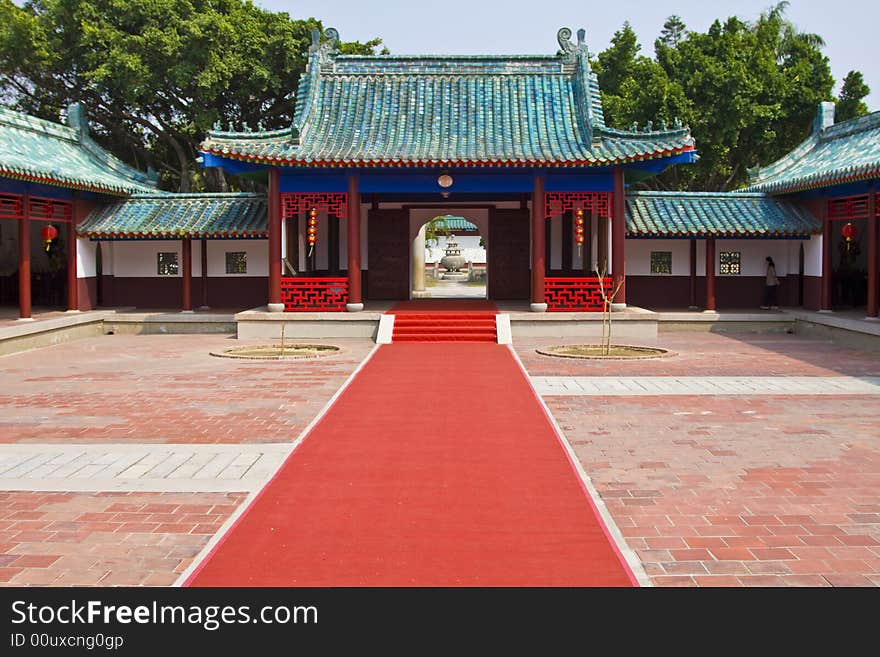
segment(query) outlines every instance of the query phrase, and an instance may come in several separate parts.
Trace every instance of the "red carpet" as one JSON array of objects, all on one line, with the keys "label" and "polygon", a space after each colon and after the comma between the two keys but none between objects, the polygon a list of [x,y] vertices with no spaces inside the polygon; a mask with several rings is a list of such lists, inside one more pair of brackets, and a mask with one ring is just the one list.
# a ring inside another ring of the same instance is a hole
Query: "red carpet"
[{"label": "red carpet", "polygon": [[192,586],[627,586],[636,582],[605,532],[576,472],[520,367],[507,347],[493,344],[446,343],[382,345],[221,542],[186,582]]}]

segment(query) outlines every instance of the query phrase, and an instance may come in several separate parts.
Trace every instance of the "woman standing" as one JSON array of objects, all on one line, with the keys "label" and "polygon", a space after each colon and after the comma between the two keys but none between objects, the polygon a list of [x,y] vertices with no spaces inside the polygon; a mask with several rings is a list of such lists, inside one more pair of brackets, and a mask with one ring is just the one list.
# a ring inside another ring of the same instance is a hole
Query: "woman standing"
[{"label": "woman standing", "polygon": [[775,264],[772,257],[766,257],[767,267],[765,283],[764,302],[760,309],[779,309],[777,292],[779,283],[776,273]]}]

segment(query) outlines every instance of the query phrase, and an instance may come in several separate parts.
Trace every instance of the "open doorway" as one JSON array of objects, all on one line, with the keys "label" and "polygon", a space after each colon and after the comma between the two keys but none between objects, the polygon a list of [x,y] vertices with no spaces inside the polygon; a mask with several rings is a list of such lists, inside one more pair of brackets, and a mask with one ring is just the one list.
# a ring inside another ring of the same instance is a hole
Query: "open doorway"
[{"label": "open doorway", "polygon": [[420,226],[412,243],[411,299],[486,299],[488,287],[487,246],[486,236],[482,234],[478,225],[465,217],[452,214],[435,215]]}]

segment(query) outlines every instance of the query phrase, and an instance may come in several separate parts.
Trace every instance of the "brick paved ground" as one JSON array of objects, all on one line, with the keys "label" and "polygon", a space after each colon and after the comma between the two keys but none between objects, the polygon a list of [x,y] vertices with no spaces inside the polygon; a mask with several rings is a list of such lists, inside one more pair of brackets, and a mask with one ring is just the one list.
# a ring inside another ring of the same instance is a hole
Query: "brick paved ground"
[{"label": "brick paved ground", "polygon": [[552,376],[770,376],[831,376],[844,374],[854,376],[880,376],[880,355],[837,346],[831,343],[787,334],[760,334],[750,333],[726,334],[695,332],[662,333],[656,340],[620,340],[621,343],[661,347],[675,352],[678,356],[650,360],[610,361],[566,359],[539,355],[534,349],[558,344],[575,344],[585,340],[563,339],[515,339],[515,346],[530,374]]},{"label": "brick paved ground", "polygon": [[0,442],[191,442],[210,443],[281,442],[293,440],[316,414],[374,345],[370,340],[332,340],[345,351],[341,354],[317,359],[276,362],[243,361],[209,356],[209,352],[248,343],[220,335],[113,335],[81,340],[0,358]]},{"label": "brick paved ground", "polygon": [[[634,548],[655,585],[880,586],[880,410],[876,395],[822,397],[784,394],[756,396],[546,396],[546,400],[630,546]],[[788,375],[877,375],[880,370],[879,356],[794,336],[754,335],[677,334],[661,336],[656,343],[681,353],[677,357],[655,361],[619,362],[577,361],[539,357],[533,349],[550,341],[520,341],[516,346],[531,375],[629,376]]]},{"label": "brick paved ground", "polygon": [[163,586],[172,584],[245,497],[244,493],[53,493],[0,491],[0,586],[146,585]]}]

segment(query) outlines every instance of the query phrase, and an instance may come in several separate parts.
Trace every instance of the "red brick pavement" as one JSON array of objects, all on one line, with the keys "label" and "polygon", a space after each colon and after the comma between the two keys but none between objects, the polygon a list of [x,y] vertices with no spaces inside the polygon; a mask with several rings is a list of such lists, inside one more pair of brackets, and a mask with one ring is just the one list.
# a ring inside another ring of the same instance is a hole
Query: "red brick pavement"
[{"label": "red brick pavement", "polygon": [[223,336],[201,335],[160,335],[138,336],[115,335],[81,340],[0,358],[0,442],[155,442],[226,443],[281,442],[293,440],[310,421],[373,347],[371,340],[333,340],[344,352],[330,357],[274,362],[244,361],[209,356],[209,352],[248,343]]},{"label": "red brick pavement", "polygon": [[172,584],[247,495],[243,493],[82,493],[0,492],[0,586],[117,586],[163,586]]},{"label": "red brick pavement", "polygon": [[537,354],[534,349],[560,344],[575,344],[589,341],[570,338],[516,339],[514,345],[530,374],[552,376],[830,376],[840,375],[861,376],[880,376],[880,354],[841,347],[829,342],[781,333],[736,333],[724,334],[697,332],[660,333],[657,339],[645,340],[618,339],[619,343],[655,346],[671,350],[676,356],[649,360],[609,361],[558,358]]},{"label": "red brick pavement", "polygon": [[[630,546],[636,551],[653,583],[664,586],[879,586],[880,580],[880,405],[876,396],[817,397],[787,396],[547,397],[548,404]],[[876,374],[880,368],[878,355],[833,346],[828,343],[789,336],[678,334],[658,339],[681,354],[661,361],[591,362],[552,359],[528,354],[535,341],[516,345],[532,375],[795,375]]]}]

